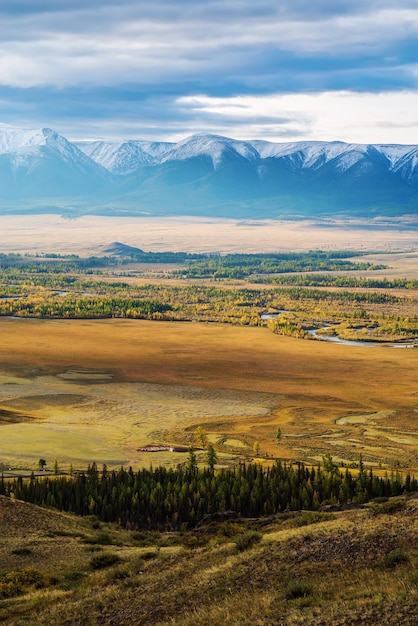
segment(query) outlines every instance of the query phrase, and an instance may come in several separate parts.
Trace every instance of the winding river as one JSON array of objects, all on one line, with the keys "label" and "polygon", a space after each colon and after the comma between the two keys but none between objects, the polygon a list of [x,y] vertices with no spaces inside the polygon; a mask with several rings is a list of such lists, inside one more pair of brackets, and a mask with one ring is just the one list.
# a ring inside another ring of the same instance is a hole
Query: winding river
[{"label": "winding river", "polygon": [[379,347],[402,348],[413,348],[418,347],[418,337],[408,342],[380,342],[372,341],[350,340],[346,340],[342,339],[337,336],[327,335],[322,335],[319,333],[329,327],[325,326],[319,329],[309,329],[307,332],[312,336],[322,341],[325,341],[343,345],[366,347]]},{"label": "winding river", "polygon": [[[321,331],[327,330],[330,326],[324,326],[318,329],[308,329],[307,332],[313,337],[319,340],[333,343],[343,345],[363,347],[372,347],[409,348],[418,348],[418,337],[405,342],[382,342],[372,341],[350,340],[346,340],[334,335],[327,335],[321,334]],[[286,311],[284,310],[280,310],[274,313],[265,313],[260,315],[261,319],[265,320],[269,319],[273,319],[279,316]]]}]

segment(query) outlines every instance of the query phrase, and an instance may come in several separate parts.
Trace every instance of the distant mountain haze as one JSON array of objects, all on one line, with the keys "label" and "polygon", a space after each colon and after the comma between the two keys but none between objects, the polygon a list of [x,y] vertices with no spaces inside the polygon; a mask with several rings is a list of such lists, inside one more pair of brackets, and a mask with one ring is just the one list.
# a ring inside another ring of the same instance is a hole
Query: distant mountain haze
[{"label": "distant mountain haze", "polygon": [[418,146],[309,141],[280,143],[259,140],[243,141],[215,135],[194,135],[177,143],[134,140],[118,142],[94,141],[71,142],[51,129],[29,130],[0,125],[0,213],[55,212],[74,216],[91,213],[107,215],[197,215],[239,218],[290,218],[324,216],[355,216],[359,217],[396,216],[418,213]]}]

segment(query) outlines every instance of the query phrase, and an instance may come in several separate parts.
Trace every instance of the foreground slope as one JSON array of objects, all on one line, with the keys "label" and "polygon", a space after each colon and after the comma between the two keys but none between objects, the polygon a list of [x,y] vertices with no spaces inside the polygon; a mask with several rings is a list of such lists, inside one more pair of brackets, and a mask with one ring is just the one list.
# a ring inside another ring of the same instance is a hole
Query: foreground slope
[{"label": "foreground slope", "polygon": [[171,534],[124,531],[90,518],[78,519],[0,497],[0,515],[3,531],[0,543],[3,582],[6,575],[17,580],[20,572],[31,572],[32,580],[22,585],[19,595],[6,598],[4,592],[0,604],[0,620],[7,625],[32,624],[115,625],[158,625],[198,626],[249,625],[316,626],[322,625],[411,626],[416,623],[416,605],[418,598],[418,499],[412,495],[345,511],[285,513],[273,518],[246,520],[232,518],[210,519],[190,533]]}]

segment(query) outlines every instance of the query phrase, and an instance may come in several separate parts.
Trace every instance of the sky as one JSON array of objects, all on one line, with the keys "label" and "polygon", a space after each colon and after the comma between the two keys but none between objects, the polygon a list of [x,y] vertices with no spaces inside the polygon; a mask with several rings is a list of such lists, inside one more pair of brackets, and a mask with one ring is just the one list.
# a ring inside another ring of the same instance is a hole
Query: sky
[{"label": "sky", "polygon": [[27,128],[50,127],[70,139],[136,139],[177,141],[196,133],[213,133],[241,139],[262,139],[279,142],[309,140],[418,144],[418,0],[188,0],[0,0],[0,123]]}]

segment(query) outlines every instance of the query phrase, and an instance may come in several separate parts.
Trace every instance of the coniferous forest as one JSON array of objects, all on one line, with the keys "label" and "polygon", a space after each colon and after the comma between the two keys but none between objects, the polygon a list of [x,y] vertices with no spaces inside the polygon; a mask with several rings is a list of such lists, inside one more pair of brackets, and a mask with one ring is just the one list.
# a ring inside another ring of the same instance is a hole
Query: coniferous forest
[{"label": "coniferous forest", "polygon": [[105,465],[100,472],[94,463],[85,471],[72,476],[32,477],[24,480],[20,477],[12,481],[1,479],[0,494],[39,505],[52,507],[81,516],[94,515],[103,522],[116,522],[127,529],[152,528],[166,530],[185,530],[193,527],[207,515],[231,510],[243,517],[254,517],[299,509],[316,510],[325,504],[361,504],[373,499],[393,496],[418,490],[418,481],[409,475],[403,477],[397,472],[386,473],[384,477],[375,476],[372,469],[366,470],[360,461],[358,471],[342,470],[336,466],[328,454],[318,467],[308,467],[302,464],[286,465],[278,461],[271,467],[265,468],[255,463],[239,465],[235,468],[219,469],[209,466],[203,469],[197,467],[195,454],[191,449],[187,465],[176,469],[160,467],[135,471],[131,468],[108,471]]}]

